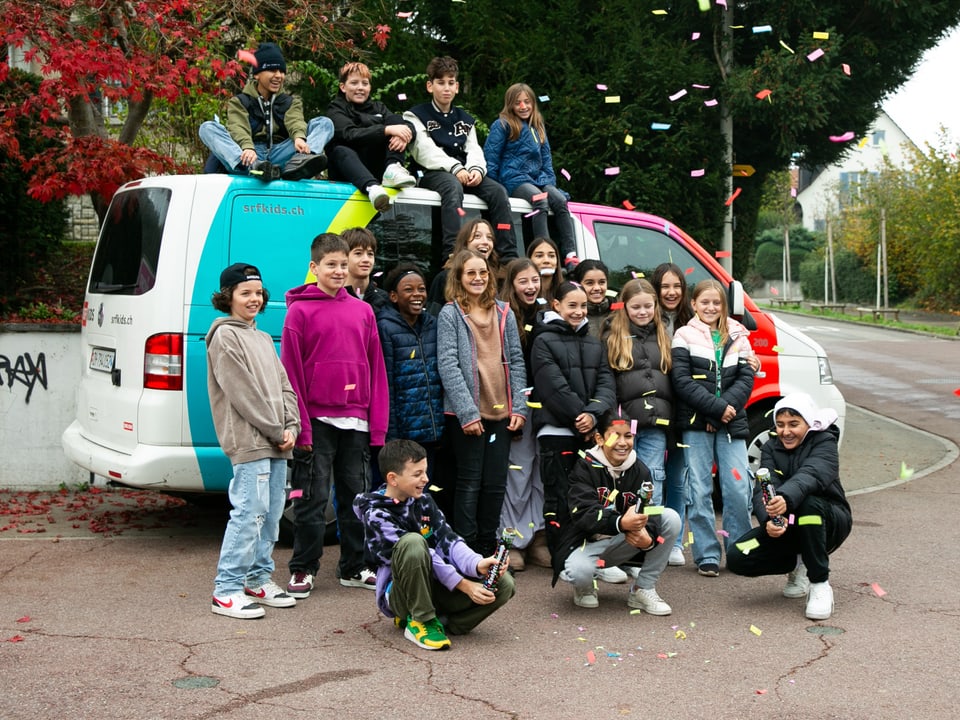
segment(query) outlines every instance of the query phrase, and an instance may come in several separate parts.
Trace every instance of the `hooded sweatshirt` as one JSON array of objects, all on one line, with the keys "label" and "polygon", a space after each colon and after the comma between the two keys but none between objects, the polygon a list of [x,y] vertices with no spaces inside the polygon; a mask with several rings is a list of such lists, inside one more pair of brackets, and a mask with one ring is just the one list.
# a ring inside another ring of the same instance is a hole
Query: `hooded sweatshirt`
[{"label": "hooded sweatshirt", "polygon": [[448,590],[453,591],[463,578],[478,579],[477,565],[484,558],[469,547],[451,528],[429,494],[425,493],[419,498],[412,497],[402,502],[386,496],[383,485],[378,491],[356,495],[353,505],[354,512],[364,525],[365,543],[364,556],[368,566],[376,569],[377,578],[376,589],[378,607],[386,617],[394,617],[385,593],[392,578],[392,552],[397,542],[404,534],[412,532],[424,536],[429,547],[432,564],[432,575]]},{"label": "hooded sweatshirt", "polygon": [[389,415],[389,390],[375,316],[369,305],[353,296],[341,287],[333,297],[313,283],[289,290],[286,295],[288,309],[282,333],[280,358],[297,395],[303,426],[296,442],[297,446],[313,444],[310,419],[323,417],[340,418],[356,418],[367,422],[372,446],[384,445]]},{"label": "hooded sweatshirt", "polygon": [[300,420],[295,393],[277,356],[273,341],[267,333],[257,330],[256,326],[231,317],[222,317],[214,321],[206,336],[208,377],[207,384],[211,410],[218,440],[233,465],[269,458],[283,459],[292,457],[291,451],[281,452],[277,446],[282,443],[284,431],[289,430],[295,435],[299,434]]}]

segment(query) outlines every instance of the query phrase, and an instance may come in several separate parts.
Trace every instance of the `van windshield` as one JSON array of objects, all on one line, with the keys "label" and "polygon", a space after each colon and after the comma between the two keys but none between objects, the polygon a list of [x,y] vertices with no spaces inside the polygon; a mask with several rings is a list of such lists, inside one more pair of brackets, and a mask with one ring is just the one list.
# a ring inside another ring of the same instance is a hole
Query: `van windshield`
[{"label": "van windshield", "polygon": [[97,247],[90,276],[88,292],[100,294],[141,295],[153,288],[156,280],[156,272],[164,226],[171,195],[170,188],[141,188],[116,194],[110,205]]},{"label": "van windshield", "polygon": [[698,281],[713,277],[695,256],[674,239],[657,230],[632,225],[604,222],[595,222],[593,228],[600,258],[609,268],[609,287],[619,290],[629,280],[636,277],[651,277],[655,268],[662,263],[673,262],[686,272],[686,281],[692,288]]}]

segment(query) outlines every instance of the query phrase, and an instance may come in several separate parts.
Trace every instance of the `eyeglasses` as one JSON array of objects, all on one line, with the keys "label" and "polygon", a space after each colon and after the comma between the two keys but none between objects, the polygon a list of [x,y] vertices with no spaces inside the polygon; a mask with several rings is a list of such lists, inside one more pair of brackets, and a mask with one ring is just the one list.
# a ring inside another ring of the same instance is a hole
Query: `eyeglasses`
[{"label": "eyeglasses", "polygon": [[489,275],[489,270],[466,270],[463,272],[463,276],[470,279],[477,278],[486,279]]}]

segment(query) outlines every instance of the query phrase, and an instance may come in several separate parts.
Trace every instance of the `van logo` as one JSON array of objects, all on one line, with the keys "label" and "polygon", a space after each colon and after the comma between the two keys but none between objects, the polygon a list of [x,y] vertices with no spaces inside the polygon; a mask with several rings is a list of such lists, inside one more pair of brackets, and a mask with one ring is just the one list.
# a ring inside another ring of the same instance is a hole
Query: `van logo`
[{"label": "van logo", "polygon": [[97,319],[98,327],[102,327],[104,318],[104,307],[103,303],[100,303]]}]

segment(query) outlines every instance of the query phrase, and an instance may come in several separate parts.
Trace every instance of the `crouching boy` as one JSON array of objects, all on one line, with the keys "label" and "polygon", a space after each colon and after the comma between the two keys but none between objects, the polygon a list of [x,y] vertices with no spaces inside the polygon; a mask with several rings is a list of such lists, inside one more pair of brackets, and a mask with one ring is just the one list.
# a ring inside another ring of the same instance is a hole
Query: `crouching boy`
[{"label": "crouching boy", "polygon": [[614,410],[601,417],[594,435],[596,445],[575,464],[570,474],[568,492],[570,520],[561,534],[554,560],[555,572],[574,584],[574,603],[581,608],[598,608],[596,576],[601,568],[624,565],[633,570],[634,580],[627,599],[628,606],[653,615],[670,615],[673,609],[657,594],[656,583],[667,564],[670,552],[680,532],[681,524],[678,513],[669,508],[661,507],[638,510],[638,499],[646,482],[652,483],[652,475],[634,452],[634,433],[631,421]]},{"label": "crouching boy", "polygon": [[353,509],[364,525],[367,563],[377,572],[376,590],[378,607],[387,617],[393,617],[407,639],[426,650],[442,650],[451,647],[446,634],[466,634],[508,601],[516,591],[512,576],[505,572],[508,562],[501,569],[495,592],[485,588],[481,580],[496,562],[494,557],[484,558],[470,548],[449,526],[430,495],[423,492],[428,484],[426,452],[417,442],[402,439],[386,442],[377,460],[385,485],[376,491],[357,495]]}]

